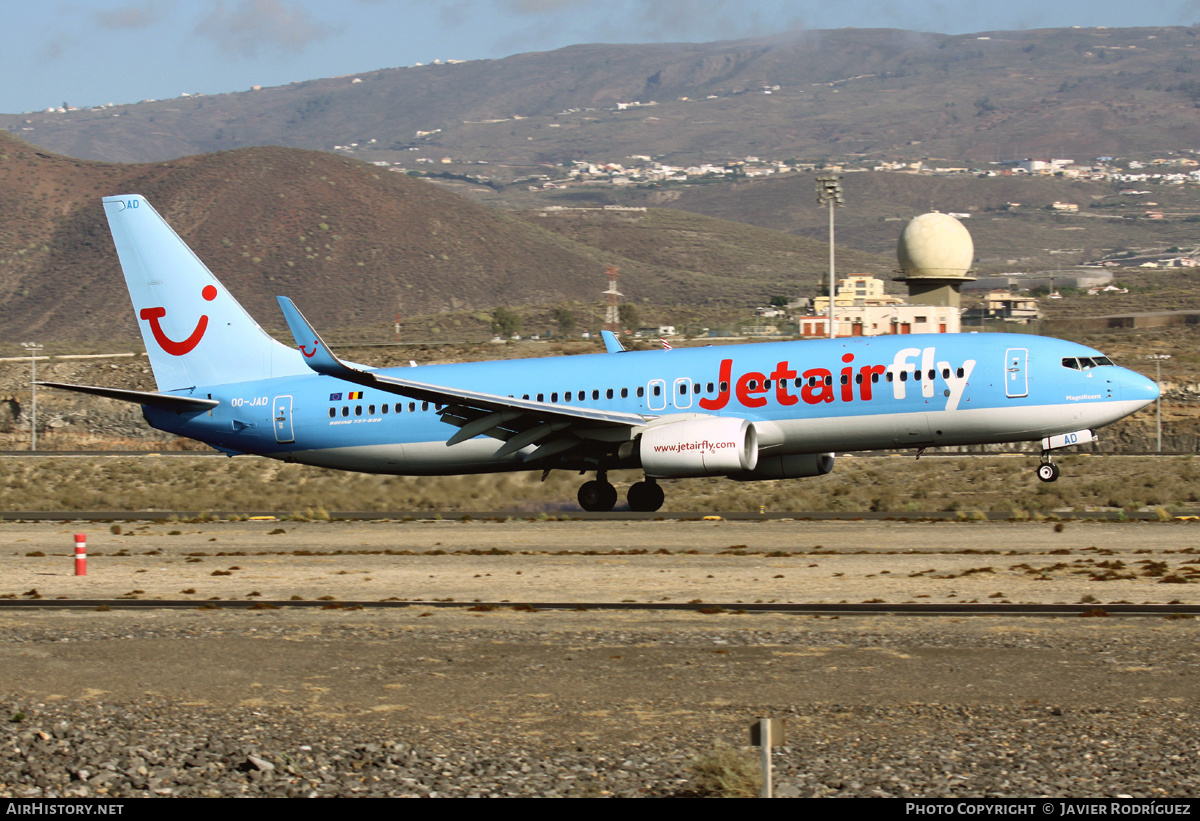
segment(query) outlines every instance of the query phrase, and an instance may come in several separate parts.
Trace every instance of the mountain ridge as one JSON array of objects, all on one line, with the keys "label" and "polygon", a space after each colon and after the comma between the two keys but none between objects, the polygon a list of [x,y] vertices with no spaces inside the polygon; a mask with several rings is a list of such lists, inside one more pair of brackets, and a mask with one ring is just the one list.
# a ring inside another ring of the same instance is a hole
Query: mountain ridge
[{"label": "mountain ridge", "polygon": [[510,163],[528,166],[582,159],[613,159],[648,151],[677,160],[720,160],[755,154],[774,156],[944,156],[981,161],[1029,156],[1121,154],[1165,150],[1200,143],[1200,29],[1193,27],[1053,29],[949,35],[890,29],[815,30],[755,39],[707,43],[627,45],[586,44],[501,58],[378,70],[257,90],[69,112],[0,115],[0,127],[67,155],[127,162],[159,160],[250,145],[276,144],[324,150],[354,142],[398,156],[410,147],[467,162]]}]

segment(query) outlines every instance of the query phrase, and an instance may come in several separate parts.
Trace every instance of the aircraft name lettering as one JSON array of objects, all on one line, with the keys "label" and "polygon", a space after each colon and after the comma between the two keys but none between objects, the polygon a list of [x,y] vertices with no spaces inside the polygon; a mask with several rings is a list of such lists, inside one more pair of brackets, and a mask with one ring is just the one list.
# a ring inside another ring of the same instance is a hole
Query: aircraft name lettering
[{"label": "aircraft name lettering", "polygon": [[[956,410],[977,361],[973,359],[964,360],[960,368],[952,368],[948,361],[938,361],[935,347],[922,348],[905,348],[898,351],[890,365],[875,364],[855,365],[853,353],[843,354],[839,378],[835,380],[833,371],[825,368],[810,368],[799,372],[786,360],[778,363],[770,374],[748,370],[733,380],[733,359],[723,359],[718,372],[722,390],[715,398],[701,398],[698,403],[705,410],[716,411],[724,409],[734,397],[743,408],[760,408],[768,404],[770,393],[779,405],[790,406],[803,402],[812,405],[838,401],[845,402],[872,401],[881,385],[874,378],[892,374],[890,385],[893,399],[904,400],[909,388],[920,388],[922,397],[929,399],[935,396],[935,380],[944,383],[945,410]],[[797,377],[802,379],[798,395],[792,391]],[[934,370],[934,380],[926,375]]]}]

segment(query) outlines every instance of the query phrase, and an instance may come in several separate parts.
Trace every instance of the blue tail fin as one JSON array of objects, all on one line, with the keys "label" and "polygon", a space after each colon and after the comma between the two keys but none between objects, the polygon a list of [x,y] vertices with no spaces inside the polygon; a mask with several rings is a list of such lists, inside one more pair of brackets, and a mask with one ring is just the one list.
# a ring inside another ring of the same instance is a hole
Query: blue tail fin
[{"label": "blue tail fin", "polygon": [[300,353],[267,335],[149,203],[140,195],[104,197],[105,211],[158,388],[163,391],[308,373]]}]

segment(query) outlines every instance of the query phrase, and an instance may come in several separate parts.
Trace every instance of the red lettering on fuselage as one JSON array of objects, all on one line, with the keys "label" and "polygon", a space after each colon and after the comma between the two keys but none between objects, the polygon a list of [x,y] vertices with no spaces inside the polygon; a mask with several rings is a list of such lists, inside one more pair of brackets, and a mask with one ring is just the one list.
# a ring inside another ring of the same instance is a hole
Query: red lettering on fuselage
[{"label": "red lettering on fuselage", "polygon": [[[951,368],[947,362],[938,362],[938,370],[932,367],[936,353],[933,347],[922,349],[906,348],[897,352],[891,365],[876,364],[858,365],[854,353],[844,352],[836,388],[833,370],[819,367],[810,368],[800,373],[786,360],[778,362],[769,375],[756,371],[747,371],[733,378],[733,359],[722,359],[719,372],[720,388],[715,396],[699,399],[698,406],[709,411],[720,411],[730,405],[731,394],[743,408],[761,408],[768,404],[768,394],[773,393],[775,402],[782,406],[791,406],[803,402],[810,405],[836,402],[873,401],[873,384],[887,379],[893,399],[906,400],[905,384],[909,375],[917,370],[912,359],[921,355],[923,367],[927,361],[930,366],[921,370],[921,396],[926,399],[933,396],[933,380],[940,378],[945,382],[946,410],[956,409],[975,365],[975,359],[966,359],[961,367]],[[792,392],[792,388],[799,388],[799,395]]]},{"label": "red lettering on fuselage", "polygon": [[767,389],[764,384],[766,378],[764,374],[752,371],[744,374],[737,380],[736,393],[739,403],[746,407],[761,407],[767,404],[767,398],[755,395],[765,393]]},{"label": "red lettering on fuselage", "polygon": [[788,392],[788,380],[793,379],[797,376],[797,372],[791,369],[788,362],[784,361],[778,363],[776,368],[769,377],[775,382],[776,401],[785,406],[796,405],[799,399]]},{"label": "red lettering on fuselage", "polygon": [[[841,371],[841,398],[843,402],[848,402],[853,401],[853,367],[844,367]],[[848,364],[853,362],[854,357],[852,353],[843,354],[842,361]]]},{"label": "red lettering on fuselage", "polygon": [[803,372],[802,376],[805,380],[801,392],[801,397],[807,404],[818,404],[822,402],[833,402],[835,397],[832,385],[832,374],[827,369],[815,368]]},{"label": "red lettering on fuselage", "polygon": [[887,370],[886,366],[880,365],[860,367],[860,399],[864,401],[868,401],[872,400],[872,382],[875,375],[883,375]]},{"label": "red lettering on fuselage", "polygon": [[728,403],[730,396],[730,385],[732,369],[732,359],[722,359],[719,371],[719,393],[715,399],[701,398],[698,402],[699,406],[705,409],[714,411],[723,409]]}]

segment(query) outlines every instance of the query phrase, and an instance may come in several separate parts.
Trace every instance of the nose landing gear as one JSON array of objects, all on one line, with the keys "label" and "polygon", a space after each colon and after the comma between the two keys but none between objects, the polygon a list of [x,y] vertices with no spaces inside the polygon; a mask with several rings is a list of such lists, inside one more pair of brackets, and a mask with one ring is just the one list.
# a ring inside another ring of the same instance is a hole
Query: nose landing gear
[{"label": "nose landing gear", "polygon": [[1037,478],[1043,482],[1052,482],[1057,480],[1060,474],[1060,468],[1050,461],[1048,455],[1043,457],[1045,461],[1040,464],[1036,470]]}]

